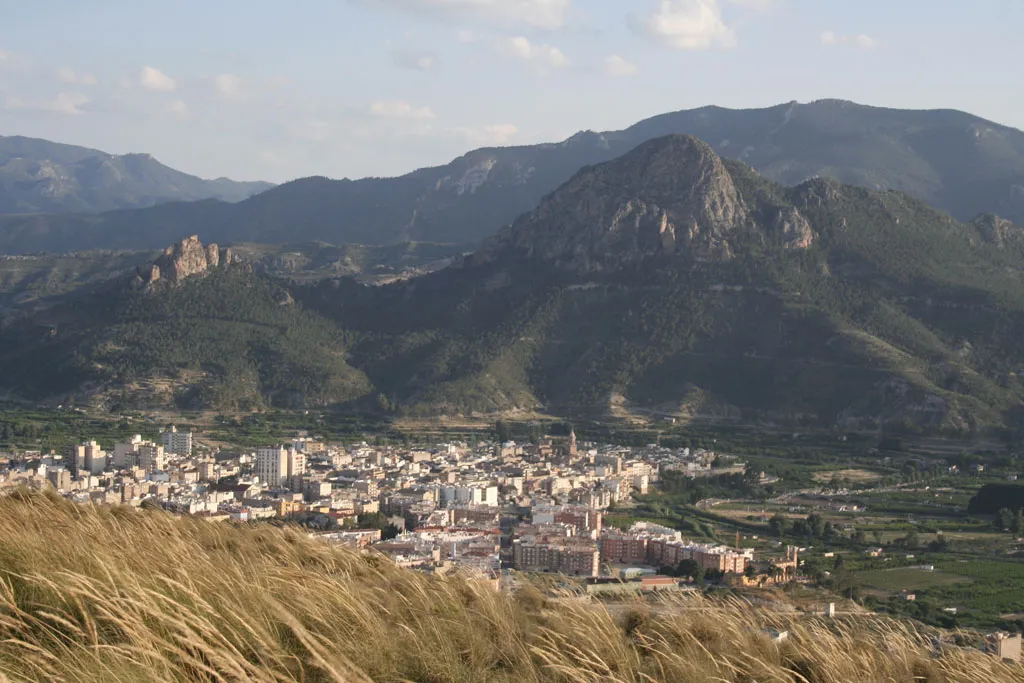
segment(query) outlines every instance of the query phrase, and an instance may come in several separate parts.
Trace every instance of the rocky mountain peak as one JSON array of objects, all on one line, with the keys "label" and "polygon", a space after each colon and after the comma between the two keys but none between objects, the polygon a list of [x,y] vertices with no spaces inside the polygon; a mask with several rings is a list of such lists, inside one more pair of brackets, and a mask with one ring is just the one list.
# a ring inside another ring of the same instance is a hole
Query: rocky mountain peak
[{"label": "rocky mountain peak", "polygon": [[592,130],[579,131],[561,143],[563,147],[584,146],[606,149],[610,147],[608,140],[604,135]]},{"label": "rocky mountain peak", "polygon": [[226,265],[236,260],[230,248],[221,248],[216,244],[203,245],[197,235],[193,235],[167,248],[140,276],[145,283],[150,284],[160,280],[176,283],[194,276],[202,275],[222,264]]},{"label": "rocky mountain peak", "polygon": [[584,169],[531,212],[526,214],[482,250],[483,257],[491,250],[510,247],[578,271],[603,270],[659,254],[685,253],[700,260],[728,259],[733,255],[728,236],[745,223],[748,211],[724,163],[707,144],[691,136],[675,135],[651,140],[616,160]]}]

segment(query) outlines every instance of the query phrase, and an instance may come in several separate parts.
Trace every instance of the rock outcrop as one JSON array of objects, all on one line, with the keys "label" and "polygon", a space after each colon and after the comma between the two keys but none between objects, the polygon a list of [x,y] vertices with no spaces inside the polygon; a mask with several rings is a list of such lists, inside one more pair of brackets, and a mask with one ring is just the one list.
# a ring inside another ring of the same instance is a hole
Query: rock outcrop
[{"label": "rock outcrop", "polygon": [[815,237],[811,224],[796,208],[791,207],[785,210],[780,209],[777,215],[774,227],[781,235],[787,249],[807,249],[813,245]]},{"label": "rock outcrop", "polygon": [[[733,258],[740,241],[753,235],[758,239],[780,240],[786,249],[808,249],[816,242],[816,233],[807,217],[795,206],[766,205],[754,192],[748,199],[749,183],[737,167],[723,161],[708,145],[693,137],[676,135],[652,140],[620,158],[584,170],[470,257],[469,263],[488,262],[506,248],[578,273],[608,271],[653,257],[672,258],[702,262],[726,261]],[[797,193],[799,202],[814,207],[837,197],[838,188],[827,182],[810,182]]]},{"label": "rock outcrop", "polygon": [[235,257],[229,248],[222,249],[213,243],[204,246],[197,235],[193,235],[168,248],[153,263],[138,274],[147,285],[161,280],[177,283],[191,277],[202,275],[222,265],[227,265],[235,261]]},{"label": "rock outcrop", "polygon": [[690,136],[671,136],[650,141],[617,160],[585,169],[483,248],[478,258],[486,258],[491,251],[510,247],[536,258],[555,262],[563,267],[580,272],[606,270],[661,254],[684,254],[699,260],[724,260],[732,257],[731,235],[746,223],[748,210],[722,160],[705,143]]},{"label": "rock outcrop", "polygon": [[993,214],[981,214],[970,223],[979,231],[982,238],[987,242],[1000,248],[1004,248],[1008,239],[1020,238],[1024,233],[1011,222]]}]

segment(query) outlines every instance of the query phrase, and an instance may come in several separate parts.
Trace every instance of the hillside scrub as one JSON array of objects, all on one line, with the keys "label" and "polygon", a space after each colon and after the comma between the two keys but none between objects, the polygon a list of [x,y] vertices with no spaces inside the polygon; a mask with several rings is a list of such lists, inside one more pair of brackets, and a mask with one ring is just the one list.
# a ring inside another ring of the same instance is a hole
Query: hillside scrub
[{"label": "hillside scrub", "polygon": [[[721,681],[1024,681],[1024,672],[978,652],[954,649],[932,657],[927,642],[911,623],[872,618],[835,622],[756,611],[744,603],[697,598],[671,602],[655,609],[638,604],[614,615],[599,604],[575,600],[551,600],[528,588],[511,597],[463,578],[435,578],[395,567],[383,557],[333,548],[292,529],[236,526],[131,509],[77,507],[53,496],[19,493],[0,499],[0,678],[11,681],[431,681],[556,681],[560,682]],[[788,629],[790,638],[776,645],[763,633],[765,628]]]}]

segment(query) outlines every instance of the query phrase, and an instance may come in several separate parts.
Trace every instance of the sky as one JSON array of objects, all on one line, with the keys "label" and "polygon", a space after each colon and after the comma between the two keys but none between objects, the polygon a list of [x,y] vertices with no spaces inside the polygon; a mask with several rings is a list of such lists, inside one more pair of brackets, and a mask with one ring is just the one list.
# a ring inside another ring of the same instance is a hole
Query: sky
[{"label": "sky", "polygon": [[119,153],[144,152],[175,168],[201,176],[280,182],[317,174],[336,178],[398,175],[423,166],[440,165],[476,147],[559,141],[580,130],[615,130],[660,113],[709,105],[746,108],[834,97],[878,106],[961,109],[1004,124],[1024,129],[1024,62],[1016,33],[1024,23],[1022,0],[635,0],[89,0],[0,1],[0,134],[38,137]]}]

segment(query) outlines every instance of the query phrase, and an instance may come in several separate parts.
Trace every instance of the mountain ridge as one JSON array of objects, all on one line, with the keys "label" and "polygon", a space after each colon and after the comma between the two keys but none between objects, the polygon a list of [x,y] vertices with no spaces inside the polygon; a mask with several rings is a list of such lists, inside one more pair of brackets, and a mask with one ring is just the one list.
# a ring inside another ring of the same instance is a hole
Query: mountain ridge
[{"label": "mountain ridge", "polygon": [[0,214],[95,213],[119,209],[146,208],[169,201],[188,201],[214,198],[234,202],[270,188],[273,184],[262,182],[237,182],[226,178],[204,179],[172,169],[145,153],[111,154],[93,149],[22,136],[0,136]]},{"label": "mountain ridge", "polygon": [[541,199],[570,179],[581,168],[613,159],[650,139],[673,133],[693,135],[708,142],[718,155],[747,163],[772,180],[791,186],[819,175],[875,189],[896,189],[916,196],[964,221],[983,213],[995,213],[1017,224],[1024,224],[1024,133],[957,110],[900,110],[827,100],[807,104],[789,103],[760,109],[740,110],[711,107],[661,114],[622,130],[599,133],[582,131],[562,142],[472,150],[443,166],[419,169],[400,177],[333,180],[317,177],[289,182],[235,205],[185,205],[173,211],[114,212],[90,217],[63,216],[0,219],[0,252],[69,251],[94,248],[159,248],[197,230],[217,242],[257,241],[268,242],[324,240],[333,243],[384,244],[413,241],[477,244],[536,206]]}]

